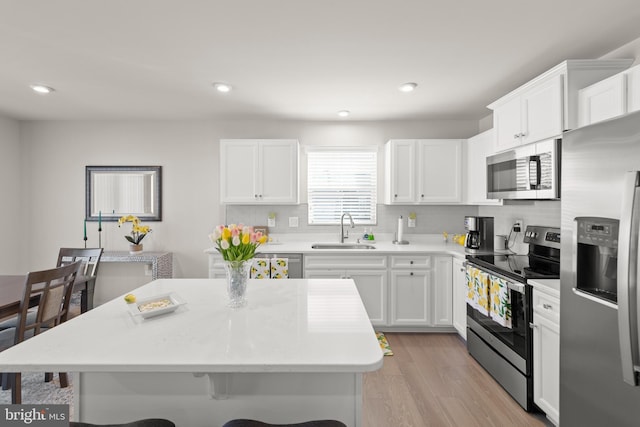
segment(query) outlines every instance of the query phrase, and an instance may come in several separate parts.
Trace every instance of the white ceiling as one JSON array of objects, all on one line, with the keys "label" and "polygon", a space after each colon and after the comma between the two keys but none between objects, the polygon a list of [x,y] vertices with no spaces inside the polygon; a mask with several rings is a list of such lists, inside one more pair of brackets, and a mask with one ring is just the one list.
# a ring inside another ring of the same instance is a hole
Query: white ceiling
[{"label": "white ceiling", "polygon": [[[490,113],[485,106],[535,76],[566,59],[595,59],[640,36],[640,0],[341,0],[100,0],[0,0],[0,115],[21,119],[198,119],[269,118],[300,120],[337,120],[336,111],[346,109],[353,113],[347,120],[478,119]],[[46,96],[33,93],[28,85],[37,82],[54,87],[57,92]],[[235,89],[227,94],[216,93],[211,84],[216,81],[229,82]],[[396,88],[405,82],[418,82],[418,90],[407,95]]]}]

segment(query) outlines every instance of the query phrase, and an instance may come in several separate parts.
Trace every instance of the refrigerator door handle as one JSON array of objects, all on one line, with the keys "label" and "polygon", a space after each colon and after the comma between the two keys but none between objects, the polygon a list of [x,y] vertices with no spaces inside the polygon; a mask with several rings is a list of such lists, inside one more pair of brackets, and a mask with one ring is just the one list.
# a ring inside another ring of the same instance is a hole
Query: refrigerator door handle
[{"label": "refrigerator door handle", "polygon": [[626,172],[623,194],[618,247],[618,292],[617,297],[618,301],[618,323],[623,379],[627,383],[633,386],[638,386],[638,378],[636,374],[640,361],[638,342],[639,342],[637,277],[638,269],[638,248],[640,236],[639,232],[640,212],[640,175],[639,171]]}]

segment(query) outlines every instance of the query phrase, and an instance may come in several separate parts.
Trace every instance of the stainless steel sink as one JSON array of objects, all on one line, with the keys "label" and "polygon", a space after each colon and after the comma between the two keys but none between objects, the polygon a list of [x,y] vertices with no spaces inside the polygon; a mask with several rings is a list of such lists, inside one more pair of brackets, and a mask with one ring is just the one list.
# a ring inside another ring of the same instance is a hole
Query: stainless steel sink
[{"label": "stainless steel sink", "polygon": [[312,249],[375,249],[375,246],[367,244],[343,243],[345,244],[335,243],[316,243],[311,245]]}]

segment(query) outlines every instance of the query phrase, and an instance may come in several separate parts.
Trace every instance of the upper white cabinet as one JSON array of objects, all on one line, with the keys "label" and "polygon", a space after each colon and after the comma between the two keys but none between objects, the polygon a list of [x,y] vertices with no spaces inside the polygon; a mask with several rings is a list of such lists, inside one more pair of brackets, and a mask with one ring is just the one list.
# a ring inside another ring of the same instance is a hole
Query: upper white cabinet
[{"label": "upper white cabinet", "polygon": [[220,140],[220,197],[222,203],[235,204],[297,204],[299,200],[298,177],[298,140],[257,140],[240,139],[236,140]]},{"label": "upper white cabinet", "polygon": [[494,142],[495,138],[494,129],[490,129],[471,138],[466,141],[467,154],[466,159],[466,191],[465,200],[467,204],[480,205],[501,205],[503,201],[496,199],[487,199],[487,175],[486,158],[494,153]]},{"label": "upper white cabinet", "polygon": [[640,109],[640,65],[634,67],[617,74],[584,88],[579,91],[579,124],[582,126],[619,116]]},{"label": "upper white cabinet", "polygon": [[447,139],[421,139],[417,140],[389,140],[385,147],[385,204],[422,204],[449,203],[456,204],[462,202],[462,141]]},{"label": "upper white cabinet", "polygon": [[631,60],[569,60],[562,63],[525,84],[491,104],[487,107],[494,110],[495,151],[499,152],[513,147],[559,136],[566,130],[578,127],[578,90],[629,67]]}]

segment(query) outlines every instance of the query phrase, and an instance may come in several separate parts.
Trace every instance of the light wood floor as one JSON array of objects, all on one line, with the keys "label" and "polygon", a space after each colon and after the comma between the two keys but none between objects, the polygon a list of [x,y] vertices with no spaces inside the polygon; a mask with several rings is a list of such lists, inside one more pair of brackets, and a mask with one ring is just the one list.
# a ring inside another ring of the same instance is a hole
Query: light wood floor
[{"label": "light wood floor", "polygon": [[365,374],[363,384],[363,427],[421,427],[434,426],[469,427],[503,427],[550,426],[543,414],[531,414],[524,411],[478,363],[468,354],[465,342],[455,334],[427,334],[385,333],[394,355],[385,357],[383,368],[378,371]]}]

